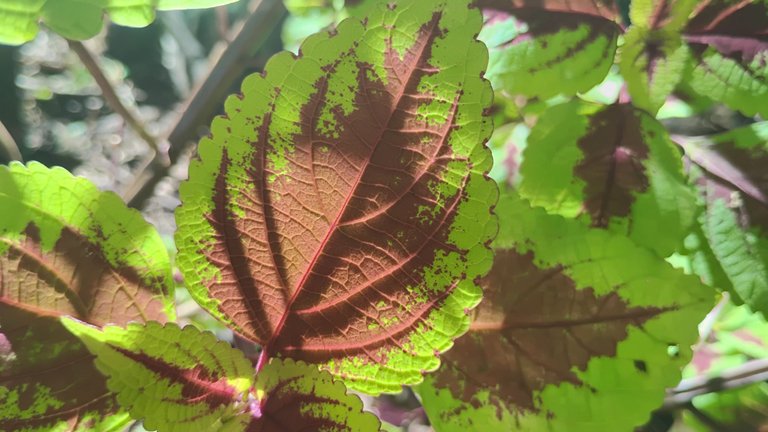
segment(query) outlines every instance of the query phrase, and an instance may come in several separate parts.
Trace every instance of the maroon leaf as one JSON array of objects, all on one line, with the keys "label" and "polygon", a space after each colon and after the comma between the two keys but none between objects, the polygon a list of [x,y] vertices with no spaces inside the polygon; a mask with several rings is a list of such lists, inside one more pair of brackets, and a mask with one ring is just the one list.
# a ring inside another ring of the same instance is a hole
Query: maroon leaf
[{"label": "maroon leaf", "polygon": [[[118,412],[119,408],[113,394],[107,389],[104,377],[93,365],[93,357],[82,343],[59,323],[56,317],[43,315],[0,302],[0,408],[10,409],[9,414],[13,414],[13,404],[22,410],[7,418],[0,412],[0,430],[9,431],[32,429],[47,430],[52,426],[52,419],[60,421],[59,425],[66,424],[66,430],[92,430],[105,414]],[[3,393],[3,387],[9,388],[8,393]],[[11,404],[4,406],[5,401]]]},{"label": "maroon leaf", "polygon": [[531,132],[524,155],[525,161],[521,169],[522,180],[519,192],[535,205],[568,217],[586,216],[584,220],[594,227],[605,228],[628,235],[637,243],[654,249],[663,257],[674,251],[693,223],[697,211],[695,193],[687,183],[683,175],[680,151],[669,138],[663,126],[646,112],[628,104],[617,104],[601,107],[572,102],[548,109]]},{"label": "maroon leaf", "polygon": [[675,140],[685,149],[686,156],[704,171],[705,176],[698,179],[698,183],[707,193],[708,200],[723,199],[729,207],[736,209],[738,219],[743,228],[758,227],[768,234],[768,167],[768,129],[763,122],[705,138],[691,138],[679,137]]},{"label": "maroon leaf", "polygon": [[706,0],[699,3],[684,31],[684,37],[699,55],[708,47],[713,47],[723,55],[748,64],[760,53],[768,50],[768,25],[766,21],[768,14],[768,4],[760,1],[744,0],[727,2],[722,0]]},{"label": "maroon leaf", "polygon": [[[696,337],[695,325],[710,308],[710,292],[693,278],[676,270],[646,248],[638,247],[622,235],[585,226],[578,221],[544,213],[510,192],[502,197],[497,208],[500,214],[514,217],[503,218],[492,272],[482,281],[486,298],[475,311],[470,330],[444,357],[443,367],[418,388],[426,410],[436,430],[510,430],[561,431],[626,430],[644,420],[649,411],[661,403],[665,388],[678,382],[677,369],[688,361],[689,345]],[[679,345],[681,358],[669,358],[668,349]]]},{"label": "maroon leaf", "polygon": [[640,327],[649,319],[662,313],[662,309],[629,306],[616,292],[597,296],[592,288],[576,289],[574,281],[564,274],[561,268],[541,268],[536,265],[532,252],[522,254],[513,250],[497,250],[494,268],[482,282],[486,288],[486,297],[476,313],[468,335],[456,341],[455,347],[444,356],[446,373],[437,374],[434,386],[449,388],[454,395],[475,404],[481,403],[474,395],[484,388],[494,389],[489,402],[499,408],[513,406],[520,410],[537,410],[534,396],[545,387],[566,382],[579,386],[584,385],[574,371],[585,370],[591,358],[615,356],[617,344],[626,338],[629,326]]}]

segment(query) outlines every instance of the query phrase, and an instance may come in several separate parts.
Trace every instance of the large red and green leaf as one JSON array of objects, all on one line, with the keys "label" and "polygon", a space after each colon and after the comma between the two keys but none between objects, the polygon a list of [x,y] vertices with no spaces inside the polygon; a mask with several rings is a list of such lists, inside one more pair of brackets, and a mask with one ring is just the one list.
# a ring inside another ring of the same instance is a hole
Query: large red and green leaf
[{"label": "large red and green leaf", "polygon": [[445,355],[441,369],[418,388],[431,422],[440,431],[482,430],[559,431],[624,431],[646,420],[648,413],[662,403],[666,388],[678,382],[681,368],[690,359],[690,345],[697,339],[696,325],[711,307],[711,292],[694,278],[676,270],[659,257],[620,234],[589,228],[576,221],[544,213],[510,192],[501,198],[497,211],[501,220],[501,230],[496,242],[496,258],[491,273],[482,281],[486,297],[476,311],[469,333],[456,341],[454,348]]},{"label": "large red and green leaf", "polygon": [[136,211],[128,210],[116,194],[99,192],[88,180],[76,178],[62,169],[51,169],[32,163],[28,167],[18,164],[0,168],[0,208],[12,210],[0,212],[0,351],[0,430],[83,430],[119,428],[127,419],[124,414],[110,416],[120,411],[85,347],[58,323],[57,315],[70,315],[97,325],[134,321],[163,320],[172,315],[172,284],[168,254],[158,234]]},{"label": "large red and green leaf", "polygon": [[514,95],[520,94],[531,97],[548,98],[559,94],[572,95],[578,92],[585,92],[603,80],[612,64],[621,27],[616,23],[618,15],[614,1],[570,1],[552,0],[537,2],[518,0],[483,0],[479,2],[486,16],[486,23],[480,37],[490,46],[490,57],[487,77],[492,81],[495,90],[503,90]]},{"label": "large red and green leaf", "polygon": [[191,326],[182,329],[173,324],[162,325],[153,322],[146,325],[132,324],[125,328],[109,326],[102,330],[67,318],[63,324],[82,340],[96,358],[96,367],[107,376],[109,389],[115,393],[120,404],[136,419],[142,419],[145,428],[170,432],[178,431],[279,432],[304,431],[378,431],[379,423],[374,415],[362,412],[362,403],[357,396],[347,394],[343,383],[333,381],[330,374],[320,371],[314,366],[288,360],[274,359],[255,376],[250,363],[241,352],[216,339],[212,333],[202,332]]},{"label": "large red and green leaf", "polygon": [[768,117],[768,33],[768,1],[707,0],[698,3],[684,31],[684,38],[691,48],[692,58],[686,81],[697,93],[724,103],[749,115],[759,114]]},{"label": "large red and green leaf", "polygon": [[645,112],[624,103],[603,107],[575,101],[550,108],[532,129],[524,155],[525,162],[521,167],[522,180],[519,192],[534,205],[544,207],[548,212],[570,217],[580,217],[591,226],[605,228],[626,234],[638,244],[654,249],[663,257],[674,251],[694,221],[697,211],[695,193],[683,176],[680,153],[661,124]]},{"label": "large red and green leaf", "polygon": [[698,240],[701,245],[685,252],[692,260],[693,272],[709,274],[717,273],[726,277],[710,278],[712,283],[721,289],[731,291],[734,301],[747,304],[754,310],[768,313],[768,172],[765,168],[768,161],[768,123],[762,122],[710,137],[682,138],[678,140],[686,151],[686,156],[699,168],[695,174],[696,182],[704,198],[705,210],[699,219],[701,235]]},{"label": "large red and green leaf", "polygon": [[263,346],[263,359],[277,355],[320,365],[360,390],[376,393],[419,382],[423,372],[438,368],[438,354],[450,347],[453,339],[465,332],[470,322],[466,312],[480,301],[481,292],[475,281],[489,270],[493,257],[488,245],[497,228],[490,210],[497,196],[496,185],[482,176],[491,166],[491,155],[483,145],[490,135],[491,123],[484,115],[492,96],[490,85],[481,77],[487,61],[487,49],[475,39],[482,23],[481,13],[463,1],[401,1],[378,6],[363,22],[349,19],[332,32],[313,35],[303,44],[298,57],[284,52],[270,60],[264,75],[245,79],[241,95],[227,99],[225,117],[214,120],[211,137],[199,143],[200,160],[190,166],[190,180],[181,186],[182,205],[177,211],[179,264],[192,295],[205,308],[241,335]]}]

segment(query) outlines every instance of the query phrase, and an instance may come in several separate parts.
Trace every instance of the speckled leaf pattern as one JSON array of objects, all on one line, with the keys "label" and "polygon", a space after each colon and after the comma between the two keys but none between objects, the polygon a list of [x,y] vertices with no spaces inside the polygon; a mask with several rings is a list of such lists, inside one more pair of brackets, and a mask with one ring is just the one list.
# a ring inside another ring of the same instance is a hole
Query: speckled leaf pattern
[{"label": "speckled leaf pattern", "polygon": [[117,401],[134,419],[142,420],[146,429],[167,432],[208,431],[245,431],[251,419],[249,396],[253,380],[253,367],[241,352],[216,339],[212,333],[202,332],[191,326],[182,329],[174,324],[161,325],[155,322],[144,324],[130,324],[126,327],[107,326],[103,330],[69,318],[62,318],[63,325],[81,339],[91,353],[96,356],[95,365],[107,378],[108,388],[117,395]]},{"label": "speckled leaf pattern", "polygon": [[550,108],[540,119],[528,139],[528,145],[524,153],[525,163],[521,166],[522,181],[519,192],[534,205],[544,207],[547,211],[569,217],[580,217],[590,225],[626,234],[638,244],[656,250],[660,256],[667,256],[676,248],[694,221],[697,212],[695,192],[687,183],[683,175],[680,153],[661,124],[645,112],[627,104],[619,104],[603,107],[574,101]]},{"label": "speckled leaf pattern", "polygon": [[257,376],[254,388],[257,399],[259,417],[253,420],[248,432],[277,432],[300,431],[335,432],[371,432],[380,430],[380,422],[372,413],[364,412],[362,401],[356,396],[348,393],[342,381],[335,381],[329,373],[318,370],[316,366],[294,361],[290,359],[273,359]]},{"label": "speckled leaf pattern", "polygon": [[587,0],[571,1],[551,0],[540,2],[532,2],[521,0],[483,0],[478,3],[484,10],[487,22],[480,37],[490,46],[490,57],[487,77],[492,81],[494,89],[532,97],[548,98],[559,94],[570,95],[588,90],[603,80],[614,61],[617,38],[622,28],[616,23],[617,13],[613,1],[595,1]]},{"label": "speckled leaf pattern", "polygon": [[697,339],[696,325],[710,309],[710,291],[694,277],[683,274],[645,248],[639,247],[622,235],[600,230],[534,208],[510,191],[503,196],[497,208],[502,224],[496,243],[496,259],[491,273],[483,280],[486,297],[476,311],[469,333],[456,341],[456,346],[444,356],[444,363],[437,373],[428,377],[418,389],[433,426],[440,431],[495,430],[536,432],[541,431],[624,431],[644,422],[650,411],[661,404],[666,388],[679,382],[681,368],[690,358],[690,346]]},{"label": "speckled leaf pattern", "polygon": [[0,359],[0,430],[89,430],[98,426],[105,430],[126,420],[105,417],[117,409],[113,398],[106,389],[103,378],[94,368],[88,351],[58,323],[57,316],[67,314],[98,325],[133,321],[160,320],[173,316],[171,273],[168,254],[157,232],[134,211],[128,210],[117,195],[99,192],[88,180],[74,177],[61,168],[48,169],[34,162],[26,166],[14,162],[10,167],[0,167],[0,208],[13,210],[0,213]]},{"label": "speckled leaf pattern", "polygon": [[181,186],[182,206],[176,211],[178,262],[192,295],[202,306],[243,336],[264,346],[264,359],[277,355],[316,364],[345,380],[352,388],[372,393],[400,391],[401,385],[419,383],[424,372],[438,368],[438,354],[449,348],[453,339],[466,331],[469,321],[467,313],[482,297],[476,280],[489,270],[493,257],[488,245],[498,226],[490,210],[497,197],[496,185],[482,175],[491,167],[490,153],[482,144],[490,137],[491,121],[483,115],[493,97],[489,83],[481,78],[487,61],[487,49],[474,38],[483,23],[479,9],[469,8],[466,1],[403,1],[377,6],[363,22],[347,19],[335,31],[313,35],[303,44],[298,58],[286,52],[271,58],[264,75],[246,78],[240,95],[227,99],[225,116],[212,122],[212,136],[199,143],[200,160],[190,166],[190,180]]},{"label": "speckled leaf pattern", "polygon": [[699,2],[684,32],[684,37],[692,51],[692,60],[686,80],[695,91],[705,96],[724,103],[749,115],[759,114],[768,118],[768,34],[768,0],[743,1],[707,0]]},{"label": "speckled leaf pattern", "polygon": [[0,44],[17,45],[33,39],[38,31],[38,23],[43,22],[48,27],[66,38],[81,40],[90,38],[98,34],[102,27],[104,13],[108,14],[111,20],[117,24],[134,27],[143,27],[155,20],[155,10],[187,9],[212,7],[230,3],[237,0],[1,0],[0,5]]}]

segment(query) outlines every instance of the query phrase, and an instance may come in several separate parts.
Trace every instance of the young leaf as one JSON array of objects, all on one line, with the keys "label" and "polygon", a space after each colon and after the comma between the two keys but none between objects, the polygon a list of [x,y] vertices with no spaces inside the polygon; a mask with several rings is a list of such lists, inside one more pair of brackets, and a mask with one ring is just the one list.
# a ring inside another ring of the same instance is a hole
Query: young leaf
[{"label": "young leaf", "polygon": [[317,367],[290,360],[273,359],[254,379],[251,363],[239,351],[216,339],[213,334],[189,326],[182,329],[173,324],[162,325],[152,322],[145,325],[131,324],[126,328],[108,326],[103,331],[71,319],[63,319],[64,326],[80,338],[97,358],[96,367],[108,377],[108,388],[117,394],[118,402],[137,419],[144,419],[145,427],[165,432],[197,430],[212,431],[284,432],[310,430],[315,431],[377,431],[379,423],[374,415],[362,412],[362,403],[357,396],[347,394],[343,383],[333,381],[328,373],[319,371]]},{"label": "young leaf", "polygon": [[115,393],[120,406],[127,410],[134,419],[143,419],[146,429],[165,432],[184,431],[245,431],[251,419],[248,396],[253,380],[253,367],[241,352],[216,339],[212,333],[202,332],[191,326],[181,329],[174,324],[162,325],[153,321],[146,324],[129,324],[126,328],[107,326],[102,330],[65,317],[62,322],[65,327],[84,342],[90,352],[96,356],[95,365],[106,377],[109,390]]},{"label": "young leaf", "polygon": [[3,353],[0,363],[0,430],[87,430],[126,420],[124,415],[118,419],[108,416],[117,409],[113,397],[106,389],[102,376],[93,368],[92,359],[85,348],[59,324],[55,317],[66,313],[95,324],[165,319],[173,316],[172,282],[167,251],[157,232],[136,212],[127,209],[117,195],[99,192],[94,185],[59,168],[49,169],[35,162],[25,166],[14,162],[10,167],[0,167],[0,208],[12,210],[0,212],[0,339]]},{"label": "young leaf", "polygon": [[346,393],[346,388],[342,382],[333,380],[330,374],[319,370],[316,366],[294,361],[290,359],[274,359],[257,375],[254,387],[257,397],[260,417],[253,421],[254,428],[249,430],[255,432],[314,431],[344,431],[357,432],[378,431],[381,423],[373,414],[363,411],[363,403],[357,396]]},{"label": "young leaf", "polygon": [[480,37],[490,46],[490,56],[487,76],[493,84],[495,90],[504,90],[512,94],[520,94],[531,97],[549,98],[558,94],[571,95],[589,90],[604,79],[613,63],[617,39],[622,29],[615,21],[618,15],[613,1],[559,1],[532,2],[520,0],[486,0],[478,2],[488,18]]},{"label": "young leaf", "polygon": [[81,40],[90,38],[98,34],[102,27],[104,12],[108,13],[114,23],[134,27],[143,27],[155,20],[155,10],[189,9],[211,7],[231,3],[238,0],[87,0],[3,0],[0,4],[0,43],[16,45],[32,40],[38,32],[38,22],[43,22],[50,28],[66,38]]},{"label": "young leaf", "polygon": [[658,257],[624,237],[607,231],[591,229],[574,221],[533,209],[511,192],[502,197],[497,208],[502,223],[493,270],[483,281],[486,297],[477,310],[468,334],[457,340],[454,348],[444,355],[444,363],[438,373],[428,376],[418,390],[432,423],[438,431],[492,430],[551,431],[625,431],[646,420],[649,411],[661,405],[666,388],[679,382],[680,368],[690,360],[690,345],[697,339],[696,325],[711,308],[710,292],[693,277],[680,273]]},{"label": "young leaf", "polygon": [[544,207],[548,212],[570,217],[582,215],[590,225],[628,234],[636,243],[656,250],[661,257],[669,255],[683,238],[694,221],[697,211],[695,194],[684,178],[679,150],[671,141],[661,124],[645,112],[625,104],[599,107],[578,102],[572,102],[550,108],[540,119],[531,132],[521,168],[522,181],[519,192],[534,205]]},{"label": "young leaf", "polygon": [[176,211],[178,262],[192,295],[205,308],[243,336],[262,345],[264,358],[280,355],[317,364],[343,378],[355,389],[372,393],[400,391],[401,385],[420,382],[423,372],[438,368],[438,356],[469,326],[466,312],[479,302],[481,293],[475,281],[489,270],[492,260],[488,245],[497,228],[490,210],[498,195],[495,184],[483,176],[491,166],[490,152],[482,145],[492,132],[489,118],[482,116],[492,97],[490,85],[481,78],[488,51],[475,38],[482,22],[479,11],[457,0],[430,1],[406,0],[376,8],[362,23],[353,19],[343,21],[335,31],[312,36],[304,43],[298,58],[286,52],[271,59],[264,75],[246,78],[240,95],[226,100],[227,117],[214,120],[211,137],[199,143],[200,160],[190,166],[190,180],[181,186],[182,206]]},{"label": "young leaf", "polygon": [[768,25],[768,2],[764,0],[738,2],[734,3],[723,1],[708,0],[699,3],[684,31],[684,38],[691,48],[693,61],[686,80],[695,91],[703,95],[724,103],[749,115],[759,114],[768,118]]},{"label": "young leaf", "polygon": [[631,3],[630,16],[633,25],[626,34],[619,64],[622,75],[625,79],[634,105],[645,110],[654,115],[659,109],[680,81],[690,54],[688,46],[683,42],[681,31],[696,3],[696,0],[684,0],[672,2],[664,0],[636,0]]}]

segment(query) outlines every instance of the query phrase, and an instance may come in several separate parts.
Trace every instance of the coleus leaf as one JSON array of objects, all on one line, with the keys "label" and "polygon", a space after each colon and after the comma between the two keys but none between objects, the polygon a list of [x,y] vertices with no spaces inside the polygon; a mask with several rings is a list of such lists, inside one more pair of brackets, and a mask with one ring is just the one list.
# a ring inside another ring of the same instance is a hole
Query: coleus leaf
[{"label": "coleus leaf", "polygon": [[705,199],[705,211],[700,217],[701,231],[707,243],[704,254],[714,256],[716,262],[704,267],[711,271],[724,273],[727,278],[717,278],[718,288],[730,291],[737,303],[746,303],[754,310],[768,313],[768,174],[764,168],[768,158],[768,122],[762,122],[714,136],[695,138],[681,138],[677,140],[685,150],[688,158],[700,168],[701,174],[694,173],[694,178]]},{"label": "coleus leaf", "polygon": [[488,51],[474,38],[482,23],[481,13],[463,1],[403,1],[376,8],[364,21],[346,20],[333,32],[314,35],[303,44],[298,58],[285,52],[269,61],[264,76],[251,76],[244,81],[241,95],[226,100],[227,117],[214,120],[211,137],[200,142],[200,160],[190,166],[190,180],[181,186],[182,206],[176,211],[178,263],[194,299],[239,334],[263,346],[263,359],[278,355],[320,365],[365,392],[399,391],[402,385],[420,382],[423,372],[438,368],[437,354],[451,347],[452,340],[467,330],[467,311],[479,303],[481,292],[475,281],[489,270],[493,258],[488,245],[497,228],[490,210],[497,196],[496,185],[482,174],[491,167],[490,153],[482,144],[491,134],[491,122],[483,114],[493,97],[489,83],[481,78]]},{"label": "coleus leaf", "polygon": [[666,388],[679,382],[681,368],[690,358],[690,345],[697,339],[696,325],[711,308],[710,291],[693,277],[683,274],[643,247],[639,247],[623,235],[592,229],[577,222],[533,208],[511,191],[503,195],[497,208],[502,224],[496,243],[496,259],[491,273],[483,280],[485,299],[477,309],[469,333],[456,341],[454,348],[444,355],[443,367],[418,387],[425,408],[437,431],[485,430],[556,431],[624,431],[644,421],[650,411],[662,403]]},{"label": "coleus leaf", "polygon": [[480,37],[490,46],[490,56],[487,76],[493,84],[494,89],[532,97],[548,98],[559,94],[570,95],[588,90],[604,79],[613,63],[618,35],[623,31],[616,21],[618,14],[613,1],[571,1],[551,0],[540,2],[532,2],[521,0],[483,0],[478,3],[484,9],[487,19]]},{"label": "coleus leaf", "polygon": [[671,1],[663,0],[636,0],[631,3],[630,15],[632,24],[625,36],[625,41],[622,47],[619,65],[622,75],[625,79],[633,104],[653,114],[657,112],[682,78],[690,54],[689,49],[682,39],[681,31],[696,3],[694,0]]},{"label": "coleus leaf", "polygon": [[628,234],[636,243],[654,249],[662,257],[674,251],[693,223],[697,212],[696,195],[683,176],[680,152],[670,139],[663,126],[647,113],[627,104],[618,104],[602,107],[574,101],[548,109],[532,130],[524,154],[525,163],[521,166],[522,181],[519,192],[534,205],[544,207],[548,212],[570,217],[580,216],[590,225]]},{"label": "coleus leaf", "polygon": [[173,324],[161,325],[152,321],[146,325],[130,324],[125,328],[109,326],[102,330],[68,318],[63,320],[64,326],[80,338],[97,358],[96,367],[108,377],[108,388],[117,394],[118,401],[137,419],[143,419],[145,427],[169,432],[196,430],[215,431],[284,432],[308,430],[319,431],[377,431],[379,423],[373,415],[362,411],[362,402],[355,395],[347,395],[343,383],[332,381],[331,376],[312,366],[287,360],[274,359],[254,378],[251,364],[240,351],[221,341],[217,341],[212,333],[202,332],[191,326],[182,329]]},{"label": "coleus leaf", "polygon": [[119,410],[101,375],[93,366],[92,358],[83,345],[61,326],[56,317],[65,313],[98,325],[133,321],[162,320],[173,316],[172,283],[168,253],[157,232],[135,211],[129,210],[115,194],[99,192],[94,185],[59,168],[49,169],[35,162],[26,166],[15,163],[7,167],[0,167],[0,208],[13,210],[0,212],[0,352],[0,430],[84,430],[117,428],[128,419],[124,414],[110,417]]},{"label": "coleus leaf", "polygon": [[38,22],[44,22],[45,25],[66,38],[81,40],[90,38],[98,34],[102,27],[104,12],[108,13],[112,21],[121,25],[135,27],[143,27],[155,20],[155,10],[168,10],[212,7],[230,3],[238,0],[69,0],[3,0],[0,4],[0,43],[16,45],[32,40],[38,32]]},{"label": "coleus leaf", "polygon": [[759,114],[768,117],[768,32],[768,2],[764,0],[745,1],[706,0],[699,3],[684,31],[684,38],[691,48],[692,54],[692,61],[685,81],[698,93],[724,103],[749,115]]}]

